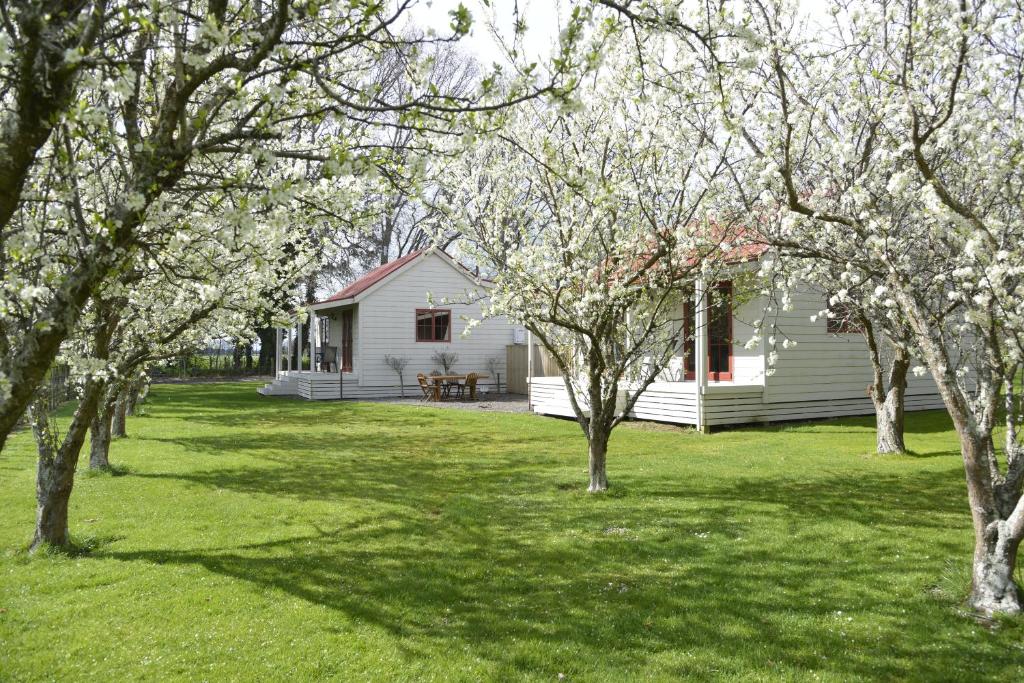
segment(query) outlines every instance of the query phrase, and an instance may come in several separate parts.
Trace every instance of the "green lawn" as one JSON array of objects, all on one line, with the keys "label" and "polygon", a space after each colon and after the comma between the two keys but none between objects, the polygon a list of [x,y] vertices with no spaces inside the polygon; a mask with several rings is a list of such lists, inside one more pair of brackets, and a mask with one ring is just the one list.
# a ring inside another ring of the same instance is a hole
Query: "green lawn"
[{"label": "green lawn", "polygon": [[917,456],[875,457],[870,419],[702,434],[633,423],[618,430],[609,457],[610,494],[586,495],[585,445],[575,423],[526,415],[472,413],[356,403],[315,403],[258,397],[254,385],[156,386],[146,416],[130,419],[129,438],[114,443],[112,460],[127,467],[125,476],[79,476],[72,503],[72,530],[89,551],[75,556],[29,557],[25,552],[34,517],[33,446],[29,433],[15,436],[0,465],[0,680],[144,679],[437,680],[623,680],[627,679],[1020,680],[1024,677],[1024,627],[1019,620],[983,625],[960,613],[971,543],[962,471],[947,418],[937,413],[913,415],[908,440]]}]

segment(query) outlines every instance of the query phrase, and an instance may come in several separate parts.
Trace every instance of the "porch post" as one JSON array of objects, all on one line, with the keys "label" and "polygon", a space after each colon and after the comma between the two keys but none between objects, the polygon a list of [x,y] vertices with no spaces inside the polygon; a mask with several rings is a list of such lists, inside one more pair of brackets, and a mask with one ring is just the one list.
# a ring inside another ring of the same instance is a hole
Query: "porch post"
[{"label": "porch post", "polygon": [[286,355],[282,349],[282,368],[284,371],[288,371],[292,370],[290,353],[291,345],[290,341],[291,337],[291,332],[290,328],[281,328],[282,339],[283,343],[290,350]]},{"label": "porch post", "polygon": [[704,392],[707,385],[708,364],[707,327],[707,305],[706,284],[703,278],[698,278],[695,284],[695,342],[694,346],[695,356],[694,362],[696,385],[696,397],[695,401],[696,413],[696,427],[698,431],[706,433],[707,429],[704,411]]},{"label": "porch post", "polygon": [[528,328],[527,333],[527,377],[528,399],[528,410],[532,410],[532,387],[533,365],[533,342],[532,333]]},{"label": "porch post", "polygon": [[290,353],[295,353],[295,365],[293,369],[300,371],[302,370],[301,357],[302,350],[301,345],[301,318],[296,314],[295,329],[295,341],[290,348]]},{"label": "porch post", "polygon": [[317,319],[311,306],[309,309],[309,338],[310,360],[310,371],[315,373],[316,369],[315,359],[316,355],[318,327],[317,324]]},{"label": "porch post", "polygon": [[282,330],[279,326],[275,326],[275,336],[276,344],[274,358],[275,356],[275,379],[280,377],[281,371]]}]

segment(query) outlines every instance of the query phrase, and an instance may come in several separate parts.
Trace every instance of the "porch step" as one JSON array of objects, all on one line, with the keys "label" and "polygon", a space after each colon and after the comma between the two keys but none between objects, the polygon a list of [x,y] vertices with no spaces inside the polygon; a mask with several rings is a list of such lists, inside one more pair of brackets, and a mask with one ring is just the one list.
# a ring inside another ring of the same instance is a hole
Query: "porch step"
[{"label": "porch step", "polygon": [[283,376],[283,377],[276,379],[262,387],[257,389],[258,393],[265,396],[275,396],[298,395],[298,385],[296,377]]}]

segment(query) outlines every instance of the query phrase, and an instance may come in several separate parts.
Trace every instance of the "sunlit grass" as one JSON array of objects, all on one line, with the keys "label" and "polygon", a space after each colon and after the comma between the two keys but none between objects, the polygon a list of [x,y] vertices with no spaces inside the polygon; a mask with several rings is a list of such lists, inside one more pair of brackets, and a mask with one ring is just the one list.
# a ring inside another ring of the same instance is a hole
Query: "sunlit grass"
[{"label": "sunlit grass", "polygon": [[86,551],[70,556],[29,557],[24,551],[34,522],[33,447],[28,433],[14,437],[0,464],[0,679],[417,680],[604,680],[647,679],[1021,680],[1024,651],[1020,623],[980,624],[961,613],[971,541],[962,470],[948,420],[938,412],[910,416],[908,443],[916,456],[874,456],[871,420],[858,419],[701,435],[685,430],[626,425],[615,434],[609,461],[612,495],[587,495],[583,437],[575,423],[526,415],[488,414],[371,404],[306,402],[258,397],[252,384],[155,387],[145,416],[129,421],[129,438],[115,442],[111,455],[120,476],[79,476],[73,498],[72,530]]}]

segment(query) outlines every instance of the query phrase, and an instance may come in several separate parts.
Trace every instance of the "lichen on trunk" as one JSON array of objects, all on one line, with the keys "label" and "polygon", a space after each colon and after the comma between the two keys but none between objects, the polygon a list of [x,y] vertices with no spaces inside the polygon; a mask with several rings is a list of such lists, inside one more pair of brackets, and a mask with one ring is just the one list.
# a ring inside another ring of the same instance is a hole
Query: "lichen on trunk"
[{"label": "lichen on trunk", "polygon": [[898,353],[892,362],[889,374],[890,378],[883,397],[879,400],[873,390],[872,395],[876,418],[876,451],[881,454],[897,454],[907,452],[904,438],[905,426],[905,404],[906,378],[911,364],[904,353]]},{"label": "lichen on trunk", "polygon": [[1014,579],[1014,572],[1020,539],[1013,536],[1006,521],[1001,520],[993,523],[977,538],[973,561],[971,592],[969,602],[972,608],[984,614],[1016,614],[1021,612],[1023,608],[1020,589]]},{"label": "lichen on trunk", "polygon": [[868,394],[872,401],[876,419],[876,451],[880,454],[898,454],[907,452],[904,438],[905,424],[904,415],[907,380],[910,367],[910,358],[907,352],[905,339],[895,343],[889,337],[885,340],[892,348],[893,354],[887,374],[883,362],[879,340],[871,320],[867,315],[862,313],[858,320],[867,344],[874,378],[868,388]]},{"label": "lichen on trunk", "polygon": [[85,438],[97,410],[102,393],[102,386],[99,381],[89,380],[67,431],[62,441],[52,425],[43,403],[39,400],[32,408],[32,424],[38,452],[36,489],[37,505],[36,525],[30,551],[34,552],[44,546],[67,548],[71,544],[68,527],[68,507],[74,481],[74,475]]},{"label": "lichen on trunk", "polygon": [[126,427],[126,419],[128,402],[127,397],[127,389],[120,391],[114,404],[111,426],[111,436],[114,438],[122,438],[127,436]]},{"label": "lichen on trunk", "polygon": [[607,490],[608,484],[606,469],[606,462],[608,434],[599,429],[599,435],[591,431],[589,447],[589,492],[599,492]]},{"label": "lichen on trunk", "polygon": [[90,428],[90,469],[97,470],[106,470],[110,468],[109,453],[114,403],[113,399],[108,397],[103,403],[101,408],[93,419]]},{"label": "lichen on trunk", "polygon": [[966,402],[956,386],[942,373],[936,373],[936,379],[959,436],[975,539],[969,605],[985,615],[1020,613],[1024,607],[1020,589],[1014,579],[1018,549],[1022,536],[1022,509],[1019,453],[1010,455],[1006,474],[999,470],[991,425],[975,424]]}]

